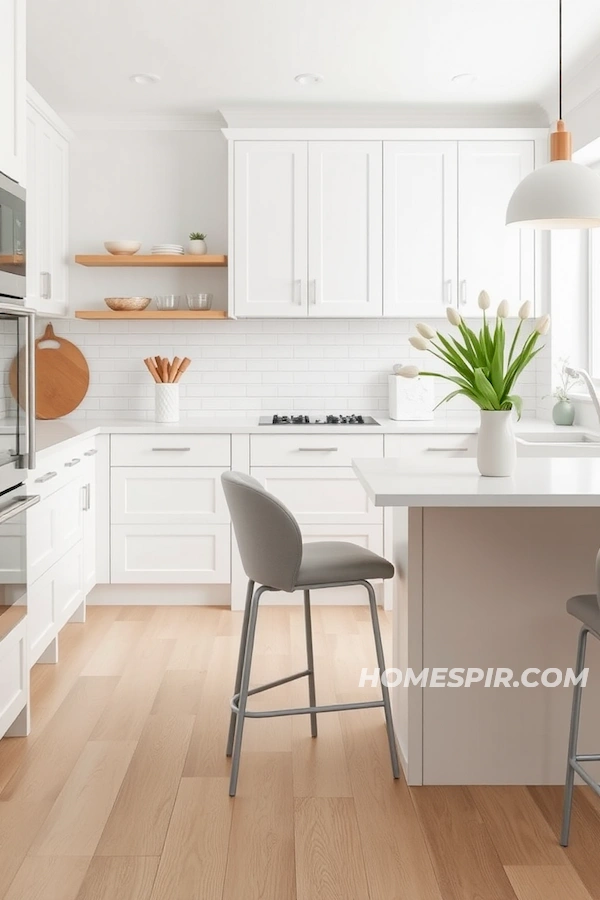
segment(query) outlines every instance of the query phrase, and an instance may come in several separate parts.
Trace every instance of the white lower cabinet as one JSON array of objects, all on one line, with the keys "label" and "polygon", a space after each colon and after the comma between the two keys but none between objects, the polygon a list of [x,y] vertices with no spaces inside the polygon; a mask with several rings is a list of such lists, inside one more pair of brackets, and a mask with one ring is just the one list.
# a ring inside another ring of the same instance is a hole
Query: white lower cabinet
[{"label": "white lower cabinet", "polygon": [[436,458],[445,457],[468,458],[476,456],[477,440],[477,434],[451,433],[436,433],[432,434],[417,434],[385,435],[385,457],[416,458]]},{"label": "white lower cabinet", "polygon": [[27,619],[24,607],[7,607],[0,616],[0,737],[8,733],[14,736],[26,736],[29,732],[29,670],[27,658]]},{"label": "white lower cabinet", "polygon": [[191,584],[212,583],[228,583],[230,579],[230,526],[226,524],[134,524],[120,525],[112,523],[111,528],[111,583]]},{"label": "white lower cabinet", "polygon": [[84,549],[83,542],[79,541],[59,560],[38,578],[36,582],[28,588],[28,626],[29,660],[30,665],[36,663],[48,646],[56,637],[60,630],[82,603],[85,597],[83,573],[83,563]]},{"label": "white lower cabinet", "polygon": [[176,523],[228,523],[229,518],[223,492],[220,483],[221,474],[229,468],[183,467],[116,467],[112,469],[111,486],[111,500],[112,520],[113,524]]}]

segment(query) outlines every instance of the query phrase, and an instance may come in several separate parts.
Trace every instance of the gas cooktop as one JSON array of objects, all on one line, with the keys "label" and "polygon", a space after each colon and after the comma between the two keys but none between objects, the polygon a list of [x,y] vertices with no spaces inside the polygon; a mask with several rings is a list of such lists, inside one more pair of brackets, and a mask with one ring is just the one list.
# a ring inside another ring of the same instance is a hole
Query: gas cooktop
[{"label": "gas cooktop", "polygon": [[350,415],[327,415],[317,416],[296,414],[280,415],[276,414],[271,416],[261,416],[259,420],[259,425],[378,425],[380,424],[373,416],[352,414]]}]

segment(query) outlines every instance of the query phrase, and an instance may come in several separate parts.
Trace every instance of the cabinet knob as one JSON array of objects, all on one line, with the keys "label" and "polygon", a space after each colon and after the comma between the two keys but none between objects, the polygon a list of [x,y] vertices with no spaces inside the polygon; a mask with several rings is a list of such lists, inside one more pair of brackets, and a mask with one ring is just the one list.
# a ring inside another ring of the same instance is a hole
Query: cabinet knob
[{"label": "cabinet knob", "polygon": [[48,481],[57,476],[57,472],[52,471],[45,474],[35,479],[35,483],[43,483]]},{"label": "cabinet knob", "polygon": [[97,449],[94,448],[84,452],[84,456],[89,457],[94,455],[98,453]]}]

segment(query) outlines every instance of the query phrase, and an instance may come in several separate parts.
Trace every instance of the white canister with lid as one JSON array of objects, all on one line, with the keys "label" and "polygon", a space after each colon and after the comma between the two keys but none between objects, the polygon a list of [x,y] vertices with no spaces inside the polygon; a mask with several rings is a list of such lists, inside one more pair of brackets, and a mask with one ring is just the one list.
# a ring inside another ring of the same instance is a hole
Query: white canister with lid
[{"label": "white canister with lid", "polygon": [[390,374],[388,378],[389,392],[389,415],[391,419],[399,421],[424,421],[433,419],[434,395],[433,379],[425,377],[406,378],[396,374]]}]

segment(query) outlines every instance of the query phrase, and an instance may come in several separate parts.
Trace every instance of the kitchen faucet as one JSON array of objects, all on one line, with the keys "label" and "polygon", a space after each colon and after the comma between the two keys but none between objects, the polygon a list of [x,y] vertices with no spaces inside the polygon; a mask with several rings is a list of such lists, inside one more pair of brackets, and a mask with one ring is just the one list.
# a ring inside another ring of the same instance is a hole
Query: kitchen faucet
[{"label": "kitchen faucet", "polygon": [[581,378],[585,384],[595,409],[600,424],[600,402],[595,387],[589,374],[586,370],[573,368],[569,366],[565,366],[565,371],[567,375],[573,378]]}]

